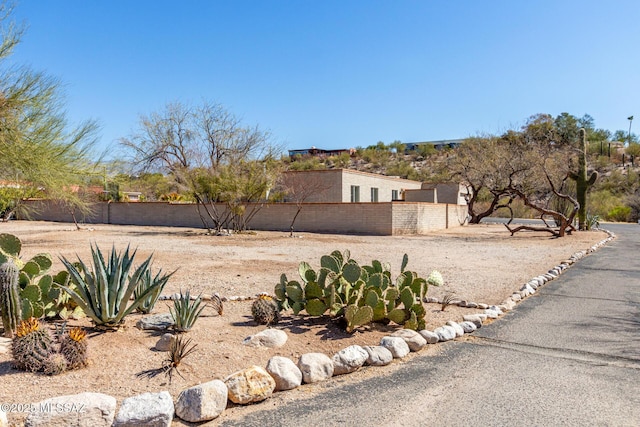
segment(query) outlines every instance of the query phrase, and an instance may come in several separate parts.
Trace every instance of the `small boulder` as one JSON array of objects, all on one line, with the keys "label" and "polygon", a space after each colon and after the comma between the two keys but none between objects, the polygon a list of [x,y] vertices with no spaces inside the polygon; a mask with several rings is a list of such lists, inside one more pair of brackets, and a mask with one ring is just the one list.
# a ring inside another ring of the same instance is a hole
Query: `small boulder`
[{"label": "small boulder", "polygon": [[0,337],[0,354],[7,353],[9,353],[11,346],[12,340],[13,339],[4,337]]},{"label": "small boulder", "polygon": [[268,328],[254,335],[248,337],[243,340],[242,344],[253,347],[257,347],[278,348],[284,346],[287,341],[288,337],[285,331],[278,329]]},{"label": "small boulder", "polygon": [[174,404],[171,396],[166,390],[159,393],[146,393],[124,399],[121,405],[116,418],[112,427],[170,427],[174,416]]},{"label": "small boulder", "polygon": [[143,330],[157,330],[161,331],[166,330],[173,326],[174,322],[173,318],[169,312],[164,314],[159,314],[146,316],[139,320],[136,324],[136,328]]},{"label": "small boulder", "polygon": [[298,363],[298,367],[302,373],[304,383],[313,383],[327,380],[333,376],[334,368],[333,362],[329,357],[322,353],[307,353],[300,356]]},{"label": "small boulder", "polygon": [[464,321],[459,324],[463,329],[465,333],[471,333],[477,330],[477,326],[472,322],[468,321]]},{"label": "small boulder", "polygon": [[448,321],[446,325],[453,327],[455,331],[456,335],[456,337],[462,337],[464,334],[464,330],[457,322],[453,321]]},{"label": "small boulder", "polygon": [[9,425],[7,415],[5,411],[1,408],[0,409],[0,427],[9,427]]},{"label": "small boulder", "polygon": [[464,315],[463,318],[464,321],[469,321],[475,324],[478,328],[482,326],[484,321],[483,317],[481,315],[477,314],[472,314],[468,315]]},{"label": "small boulder", "polygon": [[426,340],[427,344],[435,344],[440,341],[438,335],[431,331],[427,330],[422,330],[418,333]]},{"label": "small boulder", "polygon": [[408,345],[404,339],[400,337],[386,336],[381,339],[380,345],[388,349],[392,354],[394,358],[402,358],[406,357],[409,353],[410,349]]},{"label": "small boulder", "polygon": [[179,395],[175,404],[175,412],[177,416],[183,420],[194,423],[206,421],[217,418],[226,408],[228,400],[228,389],[224,382],[218,380],[215,380],[185,389]]},{"label": "small boulder", "polygon": [[274,356],[267,362],[266,370],[273,378],[276,384],[275,391],[281,391],[293,389],[301,385],[302,381],[302,373],[293,361],[283,356]]},{"label": "small boulder", "polygon": [[224,381],[228,389],[228,397],[233,403],[240,404],[247,404],[262,401],[271,396],[276,387],[276,383],[274,379],[266,370],[261,367],[255,365],[245,369],[234,373],[227,377]]},{"label": "small boulder", "polygon": [[380,346],[366,346],[362,348],[368,353],[368,357],[365,364],[372,366],[383,366],[387,365],[392,362],[393,356],[390,350],[384,347]]},{"label": "small boulder", "polygon": [[399,329],[391,334],[392,337],[399,337],[405,340],[410,349],[410,351],[415,352],[419,351],[427,345],[426,339],[419,333],[413,330],[409,329]]},{"label": "small boulder", "polygon": [[159,351],[169,351],[171,347],[173,341],[177,340],[176,339],[175,335],[174,335],[170,333],[164,333],[160,338],[156,344],[155,349]]},{"label": "small boulder", "polygon": [[[107,427],[111,427],[115,417],[116,401],[115,397],[100,393],[87,392],[74,395],[68,395],[51,398],[40,402],[35,405],[40,411],[32,412],[27,416],[24,427],[51,426],[64,426],[73,427],[88,426],[97,427],[102,426]],[[55,408],[63,408],[66,410],[60,411]]]},{"label": "small boulder", "polygon": [[439,341],[444,342],[452,340],[456,338],[456,332],[454,328],[450,326],[446,325],[445,326],[439,327],[434,330],[434,334],[435,333],[439,336]]},{"label": "small boulder", "polygon": [[353,372],[359,369],[369,357],[369,353],[360,346],[358,345],[351,345],[335,354],[332,359],[334,367],[333,375],[340,375]]}]

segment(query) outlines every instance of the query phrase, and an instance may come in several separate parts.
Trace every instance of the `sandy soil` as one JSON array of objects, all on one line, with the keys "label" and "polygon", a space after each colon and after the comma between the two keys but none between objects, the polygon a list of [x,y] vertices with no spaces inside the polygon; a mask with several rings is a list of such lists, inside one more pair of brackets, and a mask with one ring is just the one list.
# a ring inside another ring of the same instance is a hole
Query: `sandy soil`
[{"label": "sandy soil", "polygon": [[[200,229],[96,225],[90,230],[77,231],[71,224],[11,221],[0,225],[0,233],[13,233],[23,241],[22,258],[27,259],[40,252],[50,252],[55,259],[54,272],[63,269],[58,257],[90,259],[90,244],[96,244],[106,252],[112,245],[122,251],[128,244],[139,250],[136,259],[140,261],[154,253],[154,267],[167,271],[178,270],[165,289],[166,294],[188,289],[194,294],[219,294],[223,296],[254,296],[262,291],[272,293],[281,273],[297,280],[297,264],[303,260],[318,268],[320,257],[332,251],[350,249],[351,257],[363,264],[375,259],[391,264],[393,277],[398,274],[404,252],[409,255],[409,268],[425,277],[435,268],[446,278],[444,287],[429,289],[429,296],[441,297],[447,292],[453,292],[461,299],[497,305],[532,277],[548,270],[577,251],[585,249],[607,236],[601,232],[582,232],[560,239],[553,239],[546,233],[522,232],[512,237],[502,225],[479,225],[441,231],[419,236],[351,236],[301,233],[290,239],[287,233],[267,232],[219,237],[206,236]],[[138,330],[135,325],[141,314],[128,316],[124,329],[106,333],[90,330],[89,337],[90,364],[87,368],[52,377],[18,371],[12,368],[10,354],[0,354],[0,403],[18,403],[35,402],[54,396],[91,391],[109,394],[117,398],[119,403],[126,397],[141,393],[168,390],[174,398],[186,387],[226,376],[251,365],[265,366],[269,358],[275,355],[290,357],[294,362],[303,352],[322,352],[330,356],[350,344],[375,345],[382,336],[395,329],[391,326],[375,326],[348,335],[325,319],[286,315],[278,326],[290,335],[287,344],[279,349],[258,349],[242,346],[242,339],[265,328],[254,324],[250,314],[251,301],[225,302],[223,317],[208,308],[187,336],[197,343],[197,351],[186,360],[180,371],[184,378],[175,375],[170,384],[164,374],[150,377],[139,374],[161,367],[166,354],[153,349],[161,333]],[[427,304],[427,327],[431,329],[478,310],[450,307],[443,313],[437,304]],[[304,396],[347,380],[341,377],[321,385],[307,385],[294,391],[283,393],[255,407],[275,405],[279,401]],[[350,381],[374,374],[379,375],[402,366],[400,361],[387,368],[372,368],[348,377]],[[238,407],[226,410],[219,421],[241,415],[250,408]],[[169,313],[167,302],[160,301],[153,313]],[[24,415],[10,414],[10,421],[19,422]],[[84,320],[68,323],[89,327],[90,323]],[[435,345],[429,351],[438,351]]]}]

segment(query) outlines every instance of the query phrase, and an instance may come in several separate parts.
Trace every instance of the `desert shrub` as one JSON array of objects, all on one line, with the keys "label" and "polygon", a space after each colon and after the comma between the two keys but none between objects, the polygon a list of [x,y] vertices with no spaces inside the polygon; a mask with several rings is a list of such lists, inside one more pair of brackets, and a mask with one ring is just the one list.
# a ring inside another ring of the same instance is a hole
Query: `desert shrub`
[{"label": "desert shrub", "polygon": [[623,205],[623,197],[619,195],[613,194],[608,190],[597,190],[599,191],[594,191],[588,194],[588,208],[591,213],[600,217],[608,220],[609,218],[608,214],[617,206]]},{"label": "desert shrub", "polygon": [[611,221],[622,222],[627,222],[630,220],[632,211],[631,207],[627,206],[616,206],[607,213],[606,219]]},{"label": "desert shrub", "polygon": [[302,158],[299,160],[290,163],[288,169],[293,171],[314,170],[321,170],[326,169],[325,163],[321,161],[318,157],[310,157],[306,158]]}]

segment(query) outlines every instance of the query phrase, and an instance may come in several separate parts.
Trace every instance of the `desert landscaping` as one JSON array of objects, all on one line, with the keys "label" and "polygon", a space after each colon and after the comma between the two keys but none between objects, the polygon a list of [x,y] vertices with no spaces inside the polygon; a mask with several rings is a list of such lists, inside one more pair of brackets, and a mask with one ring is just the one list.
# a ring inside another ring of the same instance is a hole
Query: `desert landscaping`
[{"label": "desert landscaping", "polygon": [[[546,233],[522,232],[513,236],[501,225],[475,225],[412,236],[371,236],[298,233],[291,239],[287,233],[265,231],[227,236],[209,236],[202,229],[101,225],[92,225],[78,231],[72,224],[40,222],[12,221],[0,225],[0,233],[15,234],[22,242],[22,259],[28,259],[40,252],[49,252],[54,260],[53,273],[64,269],[59,257],[89,261],[91,243],[107,252],[112,246],[123,251],[128,245],[138,250],[136,260],[140,262],[153,253],[153,270],[176,271],[165,287],[163,296],[189,290],[192,295],[220,295],[225,301],[222,316],[209,306],[186,336],[197,345],[195,352],[187,358],[171,381],[165,374],[144,375],[162,366],[167,354],[154,348],[163,332],[137,329],[136,324],[144,315],[136,313],[127,316],[125,325],[116,331],[104,332],[93,329],[88,319],[70,320],[67,326],[82,326],[88,330],[89,367],[52,376],[14,369],[10,351],[0,352],[0,402],[7,403],[37,402],[47,398],[90,391],[104,393],[116,398],[119,404],[128,397],[148,392],[168,391],[174,400],[186,388],[227,376],[252,365],[264,366],[272,356],[284,356],[296,362],[303,353],[320,352],[330,356],[349,345],[377,345],[382,337],[396,330],[399,326],[371,324],[348,334],[327,318],[294,315],[287,311],[275,328],[285,331],[289,339],[281,348],[258,348],[242,345],[243,339],[265,329],[265,325],[256,325],[251,315],[252,300],[260,293],[272,294],[283,272],[291,279],[298,279],[298,265],[302,260],[317,268],[321,256],[336,250],[349,250],[352,258],[363,264],[375,259],[390,263],[392,278],[398,274],[404,253],[409,255],[409,268],[425,278],[435,269],[444,277],[444,286],[429,288],[428,296],[438,298],[452,292],[458,299],[497,306],[534,276],[544,273],[578,251],[585,250],[608,236],[601,231],[577,232],[563,238],[552,238]],[[451,320],[460,321],[464,315],[483,311],[477,308],[450,306],[443,312],[438,303],[426,303],[426,326],[430,331]],[[279,400],[306,396],[347,379],[340,377],[324,383],[305,385],[293,391],[278,393],[263,403],[250,406],[272,405]],[[356,375],[349,376],[349,382],[368,375],[379,375],[402,366],[402,362],[395,362],[385,368],[364,368]],[[237,417],[251,408],[230,404],[219,420]],[[169,300],[160,300],[153,313],[169,313]],[[27,414],[10,413],[9,422],[18,424]],[[437,351],[437,346],[431,346],[419,354]]]}]

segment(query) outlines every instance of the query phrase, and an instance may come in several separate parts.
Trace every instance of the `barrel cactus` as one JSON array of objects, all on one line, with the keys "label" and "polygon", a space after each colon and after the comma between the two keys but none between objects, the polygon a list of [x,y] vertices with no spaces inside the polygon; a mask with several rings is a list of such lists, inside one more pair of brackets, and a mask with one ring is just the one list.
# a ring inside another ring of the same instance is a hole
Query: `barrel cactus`
[{"label": "barrel cactus", "polygon": [[19,271],[17,267],[11,260],[0,265],[0,310],[2,322],[6,337],[12,338],[22,318],[22,313],[19,289]]},{"label": "barrel cactus", "polygon": [[69,369],[75,369],[87,366],[87,344],[86,333],[82,328],[76,327],[70,331],[67,335],[62,338],[60,345],[60,352],[64,357]]},{"label": "barrel cactus", "polygon": [[253,317],[256,323],[269,325],[278,323],[280,316],[277,302],[270,296],[266,295],[260,295],[253,303],[251,309]]},{"label": "barrel cactus", "polygon": [[16,331],[16,335],[13,339],[12,352],[15,366],[19,369],[25,370],[31,372],[36,372],[44,370],[47,360],[55,351],[55,342],[52,337],[50,332],[47,328],[40,324],[38,320],[34,318],[30,318],[21,322]]}]

